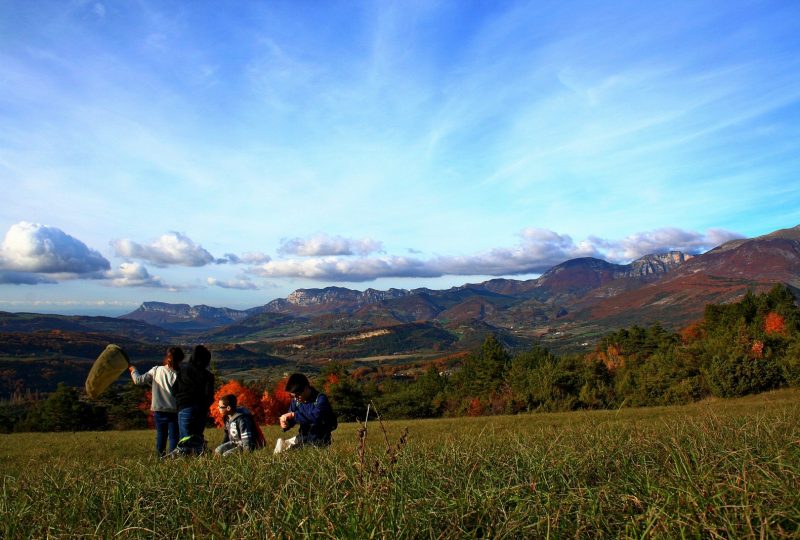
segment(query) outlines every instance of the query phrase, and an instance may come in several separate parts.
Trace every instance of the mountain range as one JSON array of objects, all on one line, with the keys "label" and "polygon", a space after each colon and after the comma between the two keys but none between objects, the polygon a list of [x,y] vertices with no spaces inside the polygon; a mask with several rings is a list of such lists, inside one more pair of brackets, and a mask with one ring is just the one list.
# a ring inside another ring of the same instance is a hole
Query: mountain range
[{"label": "mountain range", "polygon": [[288,296],[248,310],[147,302],[135,311],[122,317],[147,323],[175,332],[200,332],[210,340],[276,338],[330,331],[350,331],[425,322],[451,329],[477,321],[503,332],[531,338],[571,335],[572,341],[621,326],[658,322],[673,329],[701,317],[705,304],[734,301],[749,289],[764,290],[779,282],[800,288],[800,230],[799,226],[755,238],[730,241],[703,254],[694,256],[677,251],[647,255],[628,264],[621,265],[590,257],[569,260],[555,266],[537,278],[529,280],[498,279],[441,290],[423,288],[358,291],[340,287],[296,290]]}]

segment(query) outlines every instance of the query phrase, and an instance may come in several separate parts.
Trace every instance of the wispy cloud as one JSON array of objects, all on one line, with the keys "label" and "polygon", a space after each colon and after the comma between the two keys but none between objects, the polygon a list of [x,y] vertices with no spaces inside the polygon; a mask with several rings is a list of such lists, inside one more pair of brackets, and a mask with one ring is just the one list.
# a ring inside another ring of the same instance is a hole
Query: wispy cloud
[{"label": "wispy cloud", "polygon": [[242,256],[231,253],[225,253],[223,257],[214,261],[218,264],[262,264],[270,261],[271,257],[261,252],[247,252],[240,255]]},{"label": "wispy cloud", "polygon": [[248,290],[258,290],[259,286],[252,282],[249,278],[245,277],[231,280],[221,280],[211,277],[207,277],[207,284],[210,286],[216,286],[225,289]]}]

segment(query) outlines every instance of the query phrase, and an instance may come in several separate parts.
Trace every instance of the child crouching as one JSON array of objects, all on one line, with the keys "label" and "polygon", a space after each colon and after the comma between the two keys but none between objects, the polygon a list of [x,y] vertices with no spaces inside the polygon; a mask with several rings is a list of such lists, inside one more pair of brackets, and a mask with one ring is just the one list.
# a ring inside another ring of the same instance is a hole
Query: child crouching
[{"label": "child crouching", "polygon": [[219,398],[218,407],[224,418],[224,434],[223,443],[215,449],[215,454],[226,456],[234,453],[249,452],[264,446],[264,438],[253,417],[249,410],[244,407],[237,407],[237,397],[233,394],[229,394]]}]

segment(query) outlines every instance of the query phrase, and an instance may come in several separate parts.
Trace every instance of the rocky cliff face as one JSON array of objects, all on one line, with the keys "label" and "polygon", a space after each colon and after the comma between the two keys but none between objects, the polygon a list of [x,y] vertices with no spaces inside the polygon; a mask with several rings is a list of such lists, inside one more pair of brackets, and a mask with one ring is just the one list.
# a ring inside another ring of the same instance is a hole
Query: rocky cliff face
[{"label": "rocky cliff face", "polygon": [[[223,307],[219,308],[203,305],[191,306],[187,304],[172,304],[160,302],[145,302],[134,312],[162,314],[177,318],[190,319],[202,318],[217,319],[229,319],[233,321],[240,320],[247,316],[247,312]],[[133,317],[125,316],[128,319]]]},{"label": "rocky cliff face", "polygon": [[404,297],[413,293],[403,289],[391,289],[384,291],[372,289],[368,289],[363,292],[340,287],[327,287],[320,289],[297,289],[284,299],[275,299],[262,308],[263,311],[296,315],[301,316],[311,316],[329,313],[351,313],[365,306]]},{"label": "rocky cliff face", "polygon": [[384,291],[368,289],[363,292],[339,287],[329,287],[321,289],[299,289],[290,294],[286,299],[287,303],[291,305],[304,307],[343,303],[349,303],[357,307],[390,299],[398,298],[410,294],[408,290],[398,289],[391,289]]},{"label": "rocky cliff face", "polygon": [[248,316],[249,312],[225,308],[217,308],[205,305],[191,306],[187,304],[172,304],[160,302],[145,302],[136,310],[121,317],[125,319],[136,320],[167,328],[205,329],[230,324],[242,320]]},{"label": "rocky cliff face", "polygon": [[678,251],[671,251],[663,254],[653,254],[647,255],[628,264],[618,273],[619,277],[643,277],[660,276],[673,270],[694,256]]}]

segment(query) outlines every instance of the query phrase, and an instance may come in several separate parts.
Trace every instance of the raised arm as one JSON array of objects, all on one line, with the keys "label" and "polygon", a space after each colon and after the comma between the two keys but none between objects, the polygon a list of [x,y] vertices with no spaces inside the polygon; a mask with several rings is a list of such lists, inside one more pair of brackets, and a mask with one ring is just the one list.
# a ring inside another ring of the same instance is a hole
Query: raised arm
[{"label": "raised arm", "polygon": [[135,385],[142,385],[151,384],[153,380],[155,372],[156,366],[144,374],[139,373],[135,366],[129,364],[129,371],[131,375],[132,380]]}]

